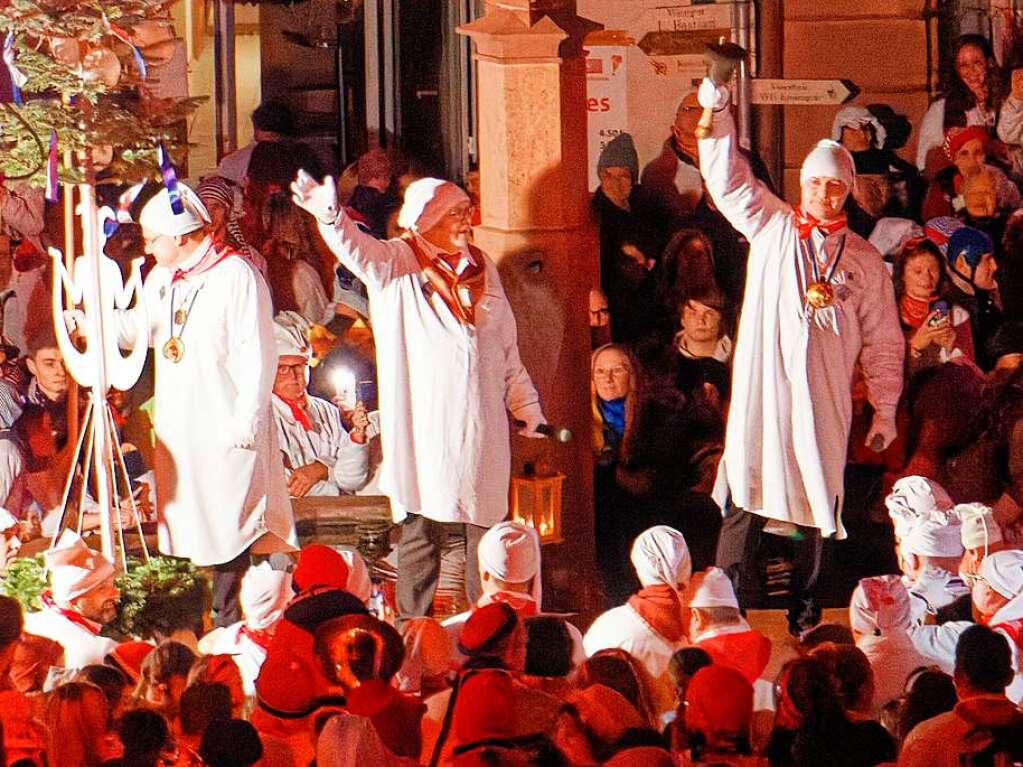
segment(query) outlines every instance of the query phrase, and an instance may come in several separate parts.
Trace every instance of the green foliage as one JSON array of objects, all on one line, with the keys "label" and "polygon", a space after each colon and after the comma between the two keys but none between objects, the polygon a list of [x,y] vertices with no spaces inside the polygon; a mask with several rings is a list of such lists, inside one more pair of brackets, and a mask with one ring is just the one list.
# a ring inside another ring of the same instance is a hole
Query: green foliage
[{"label": "green foliage", "polygon": [[0,578],[0,592],[17,600],[25,612],[39,611],[43,608],[39,597],[47,587],[48,583],[43,556],[40,554],[33,558],[21,558],[10,562]]},{"label": "green foliage", "polygon": [[[65,166],[65,151],[76,153],[93,148],[113,147],[113,161],[106,172],[125,183],[159,175],[155,149],[162,143],[176,156],[181,148],[179,125],[204,99],[194,98],[144,107],[137,90],[141,80],[128,48],[112,30],[111,24],[129,35],[138,23],[163,16],[172,0],[0,0],[0,35],[9,30],[14,32],[18,68],[28,79],[22,89],[24,105],[4,104],[0,110],[0,169],[8,178],[26,180],[39,187],[45,184],[48,147],[51,129],[57,132],[59,153],[58,178],[65,183],[82,182],[80,168]],[[110,89],[99,79],[86,79],[81,70],[58,61],[50,55],[50,41],[56,37],[73,38],[90,46],[102,46],[116,52],[121,60],[121,76],[116,86]]]},{"label": "green foliage", "polygon": [[152,557],[148,563],[133,559],[129,560],[127,572],[118,577],[116,582],[121,594],[117,627],[123,634],[145,638],[168,635],[179,629],[190,629],[202,624],[203,615],[210,609],[211,600],[208,582],[204,575],[188,560],[165,557]]}]

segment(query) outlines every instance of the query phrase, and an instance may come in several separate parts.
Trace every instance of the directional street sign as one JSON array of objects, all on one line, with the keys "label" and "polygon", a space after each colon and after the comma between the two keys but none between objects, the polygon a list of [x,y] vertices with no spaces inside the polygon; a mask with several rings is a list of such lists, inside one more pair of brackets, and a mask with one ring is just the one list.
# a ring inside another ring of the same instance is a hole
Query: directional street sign
[{"label": "directional street sign", "polygon": [[782,105],[835,105],[842,104],[855,97],[860,91],[850,80],[752,79],[751,83],[752,89],[751,99],[753,104]]}]

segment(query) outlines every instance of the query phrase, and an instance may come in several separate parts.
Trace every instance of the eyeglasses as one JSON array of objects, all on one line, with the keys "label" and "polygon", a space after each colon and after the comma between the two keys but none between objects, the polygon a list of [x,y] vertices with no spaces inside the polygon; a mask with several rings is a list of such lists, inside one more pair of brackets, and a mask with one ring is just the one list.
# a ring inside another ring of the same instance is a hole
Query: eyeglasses
[{"label": "eyeglasses", "polygon": [[277,376],[288,375],[300,376],[304,377],[307,365],[304,363],[288,364],[279,363],[277,369]]},{"label": "eyeglasses", "polygon": [[474,208],[471,204],[456,207],[449,210],[446,214],[446,216],[453,220],[471,220]]},{"label": "eyeglasses", "polygon": [[594,376],[599,377],[608,377],[615,378],[627,375],[631,373],[631,367],[629,366],[621,365],[607,368],[597,367],[594,371]]}]

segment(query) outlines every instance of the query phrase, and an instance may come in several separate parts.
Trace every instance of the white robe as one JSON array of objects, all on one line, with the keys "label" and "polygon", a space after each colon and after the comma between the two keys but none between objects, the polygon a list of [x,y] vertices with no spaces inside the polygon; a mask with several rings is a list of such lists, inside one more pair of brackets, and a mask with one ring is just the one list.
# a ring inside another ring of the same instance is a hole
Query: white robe
[{"label": "white robe", "polygon": [[48,638],[61,644],[64,649],[64,667],[70,669],[78,669],[90,664],[103,664],[106,655],[115,649],[118,643],[111,639],[94,634],[66,618],[55,609],[45,608],[40,612],[27,612],[24,617],[25,632]]},{"label": "white robe", "polygon": [[751,244],[743,306],[733,358],[733,387],[724,452],[713,497],[723,507],[730,495],[734,505],[766,517],[820,529],[822,536],[846,537],[841,521],[843,478],[852,414],[850,389],[855,365],[860,361],[871,405],[894,431],[895,411],[902,390],[904,342],[899,325],[892,283],[875,248],[848,229],[815,241],[817,252],[828,257],[820,272],[824,275],[844,235],[847,245],[832,280],[836,300],[823,310],[805,309],[805,284],[813,279],[801,273],[811,271],[799,254],[799,238],[794,211],[753,176],[747,161],[737,152],[734,124],[728,112],[716,113],[711,137],[699,141],[701,169],[716,207]]},{"label": "white robe", "polygon": [[[270,394],[278,363],[268,288],[249,261],[235,254],[198,276],[182,278],[171,290],[172,269],[155,265],[145,280],[144,294],[150,325],[150,345],[155,349],[155,454],[160,552],[190,559],[199,566],[219,565],[235,558],[268,532],[280,540],[270,542],[270,549],[283,550],[298,546],[277,437],[271,416]],[[189,313],[183,329],[175,328],[185,348],[181,361],[173,364],[161,352],[170,335],[173,311],[183,307]],[[180,269],[185,270],[199,261],[211,244],[208,238]],[[252,448],[235,448],[234,441],[244,434],[256,435]],[[130,344],[130,323],[121,323],[121,345]]]},{"label": "white robe", "polygon": [[353,442],[342,424],[338,408],[326,400],[307,395],[307,413],[314,427],[309,432],[295,419],[289,406],[276,395],[271,398],[274,418],[281,450],[286,459],[285,470],[288,477],[293,469],[316,462],[322,463],[331,471],[328,479],[322,480],[310,489],[306,496],[335,496],[359,490],[367,481],[369,453],[368,443],[360,444]]},{"label": "white robe", "polygon": [[208,648],[204,648],[209,655],[230,655],[239,669],[241,675],[246,696],[251,698],[256,696],[255,683],[262,665],[266,659],[267,651],[247,636],[243,630],[245,623],[242,621],[220,630],[212,644]]},{"label": "white robe", "polygon": [[476,305],[476,325],[461,324],[436,292],[424,289],[424,278],[411,247],[398,239],[379,241],[361,230],[344,213],[335,225],[319,225],[320,233],[342,264],[367,286],[376,347],[383,458],[380,487],[390,499],[395,522],[403,520],[411,512],[437,521],[491,526],[507,517],[510,458],[508,410],[518,419],[528,422],[542,418],[537,393],[518,355],[516,322],[493,261],[486,259],[486,291]]},{"label": "white robe", "polygon": [[870,663],[874,676],[874,696],[872,712],[875,716],[886,703],[897,698],[903,694],[908,676],[917,668],[933,665],[933,660],[919,653],[905,629],[892,629],[889,633],[879,636],[863,636],[858,639],[857,646],[866,656]]}]

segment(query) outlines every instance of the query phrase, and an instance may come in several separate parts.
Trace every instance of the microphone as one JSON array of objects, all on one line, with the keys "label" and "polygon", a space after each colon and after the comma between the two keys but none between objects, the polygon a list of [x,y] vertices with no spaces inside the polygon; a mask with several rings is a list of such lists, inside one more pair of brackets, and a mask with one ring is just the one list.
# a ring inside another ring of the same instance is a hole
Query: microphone
[{"label": "microphone", "polygon": [[[542,435],[547,438],[560,443],[567,443],[571,441],[573,437],[571,430],[561,427],[555,427],[546,423],[538,425],[535,429],[535,433]],[[527,423],[523,420],[515,419],[515,424],[519,429],[527,427]]]}]

